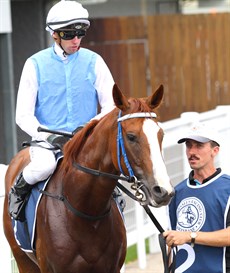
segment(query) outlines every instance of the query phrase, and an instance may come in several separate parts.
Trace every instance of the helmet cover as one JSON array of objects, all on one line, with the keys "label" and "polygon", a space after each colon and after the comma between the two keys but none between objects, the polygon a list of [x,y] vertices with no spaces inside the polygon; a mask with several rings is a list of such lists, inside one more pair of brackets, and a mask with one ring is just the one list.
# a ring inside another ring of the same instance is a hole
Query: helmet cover
[{"label": "helmet cover", "polygon": [[86,25],[89,27],[90,23],[88,19],[89,15],[87,10],[79,3],[75,1],[62,1],[64,0],[60,1],[51,8],[48,13],[46,21],[46,30],[51,32],[51,34],[56,30],[73,24],[78,23]]}]

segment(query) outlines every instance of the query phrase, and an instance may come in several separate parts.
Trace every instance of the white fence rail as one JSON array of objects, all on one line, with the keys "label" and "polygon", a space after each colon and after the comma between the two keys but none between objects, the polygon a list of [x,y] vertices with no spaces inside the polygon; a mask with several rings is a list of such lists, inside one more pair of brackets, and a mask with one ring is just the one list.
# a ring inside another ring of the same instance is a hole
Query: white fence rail
[{"label": "white fence rail", "polygon": [[[230,134],[230,106],[218,106],[213,110],[201,113],[190,112],[182,114],[180,118],[165,122],[161,124],[165,134],[163,145],[163,152],[168,172],[174,186],[175,185],[187,176],[190,170],[186,157],[184,147],[186,145],[178,145],[177,141],[183,134],[183,132],[188,130],[194,122],[199,121],[211,124],[220,133],[222,142],[219,155],[216,162],[216,165],[221,167],[226,173],[230,173],[230,168],[229,164],[230,160],[230,146],[228,142]],[[158,235],[159,233],[140,205],[129,198],[126,197],[126,207],[124,215],[127,232],[127,237],[128,247],[137,243],[138,264],[141,269],[145,268],[147,262],[145,248],[145,240],[149,239],[150,253],[159,252],[160,248],[158,242]],[[2,225],[0,226],[0,243],[1,247],[0,264],[1,268],[5,268],[3,273],[12,273],[10,252],[3,234]],[[167,229],[167,222],[166,207],[160,208],[152,208],[151,210],[163,228]],[[0,198],[0,216],[2,220],[2,214],[3,198]],[[3,193],[3,183],[0,178],[0,197]],[[0,176],[2,172],[0,167]]]}]

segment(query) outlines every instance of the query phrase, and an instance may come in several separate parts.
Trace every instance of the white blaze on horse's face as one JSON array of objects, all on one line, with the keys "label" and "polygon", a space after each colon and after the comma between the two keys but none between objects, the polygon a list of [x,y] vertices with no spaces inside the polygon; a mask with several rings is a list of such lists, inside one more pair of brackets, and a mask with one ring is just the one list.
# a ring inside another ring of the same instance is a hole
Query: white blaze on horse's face
[{"label": "white blaze on horse's face", "polygon": [[165,164],[163,160],[162,154],[158,140],[158,133],[161,129],[157,123],[150,119],[145,119],[143,123],[143,132],[145,133],[147,140],[149,144],[150,154],[150,158],[152,163],[153,173],[154,178],[156,185],[154,186],[158,186],[167,191],[168,194],[170,195],[173,191],[172,185],[171,185],[169,176],[168,175]]}]

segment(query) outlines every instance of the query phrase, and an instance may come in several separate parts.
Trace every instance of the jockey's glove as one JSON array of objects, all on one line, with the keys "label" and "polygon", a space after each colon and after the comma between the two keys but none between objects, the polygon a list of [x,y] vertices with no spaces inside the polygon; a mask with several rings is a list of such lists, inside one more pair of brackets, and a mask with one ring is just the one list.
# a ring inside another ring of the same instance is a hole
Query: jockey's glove
[{"label": "jockey's glove", "polygon": [[84,128],[84,125],[81,125],[79,126],[72,132],[73,134],[74,135],[82,129]]},{"label": "jockey's glove", "polygon": [[64,144],[66,144],[70,139],[70,138],[65,136],[53,134],[52,134],[48,136],[46,140],[47,140],[47,142],[53,146],[58,149],[61,149],[62,151]]},{"label": "jockey's glove", "polygon": [[92,121],[90,121],[86,122],[84,125],[80,125],[71,133],[74,135],[81,130]]}]

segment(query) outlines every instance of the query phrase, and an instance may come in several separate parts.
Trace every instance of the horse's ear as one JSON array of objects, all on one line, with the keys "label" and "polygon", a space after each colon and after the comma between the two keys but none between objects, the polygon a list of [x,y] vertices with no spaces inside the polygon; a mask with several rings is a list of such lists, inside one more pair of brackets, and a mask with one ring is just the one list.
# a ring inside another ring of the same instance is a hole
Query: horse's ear
[{"label": "horse's ear", "polygon": [[123,94],[116,83],[115,83],[113,87],[113,99],[115,104],[120,110],[124,111],[128,109],[129,108],[129,104],[128,100]]},{"label": "horse's ear", "polygon": [[162,84],[161,84],[153,94],[147,98],[146,102],[152,110],[153,109],[154,109],[158,107],[161,103],[163,98],[164,92],[164,88]]}]

